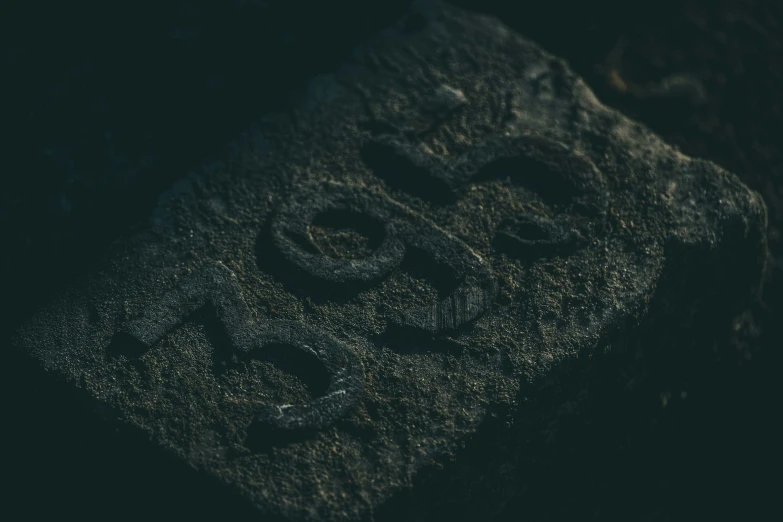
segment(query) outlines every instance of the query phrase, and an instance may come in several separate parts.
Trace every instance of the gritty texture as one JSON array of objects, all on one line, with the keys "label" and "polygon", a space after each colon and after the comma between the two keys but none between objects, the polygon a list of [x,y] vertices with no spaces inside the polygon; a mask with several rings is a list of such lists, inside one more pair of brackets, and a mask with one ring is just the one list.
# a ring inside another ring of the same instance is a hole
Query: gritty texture
[{"label": "gritty texture", "polygon": [[[294,112],[268,118],[237,140],[225,157],[183,180],[162,197],[146,232],[115,247],[91,275],[46,307],[18,333],[17,343],[54,375],[84,390],[104,413],[236,491],[265,514],[291,520],[357,520],[385,516],[386,505],[412,488],[429,493],[425,501],[459,503],[462,489],[438,490],[438,469],[446,466],[451,484],[488,480],[460,467],[460,455],[471,440],[498,440],[484,448],[488,461],[515,465],[532,416],[546,416],[559,406],[540,400],[552,379],[565,378],[587,360],[610,351],[610,340],[629,338],[651,310],[688,309],[714,294],[735,299],[756,291],[764,265],[766,213],[762,200],[732,175],[706,161],[689,159],[638,124],[603,106],[565,64],[493,20],[424,1],[408,17],[361,48],[337,73],[316,79]],[[680,284],[675,276],[696,271],[704,275],[704,286]]]}]

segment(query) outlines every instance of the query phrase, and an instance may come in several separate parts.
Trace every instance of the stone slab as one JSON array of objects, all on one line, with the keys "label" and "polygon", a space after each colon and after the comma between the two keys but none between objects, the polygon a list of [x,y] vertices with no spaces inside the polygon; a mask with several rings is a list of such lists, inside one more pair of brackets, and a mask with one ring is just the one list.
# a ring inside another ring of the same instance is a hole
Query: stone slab
[{"label": "stone slab", "polygon": [[[601,104],[565,63],[493,20],[433,2],[419,2],[407,17],[357,50],[339,72],[316,79],[293,111],[269,117],[240,137],[219,161],[191,174],[162,196],[146,232],[113,247],[88,276],[41,310],[14,338],[53,377],[83,390],[108,420],[119,423],[238,493],[264,515],[287,520],[358,521],[376,516],[413,489],[426,491],[446,473],[465,485],[498,478],[459,475],[461,451],[488,431],[527,423],[525,405],[583,361],[611,351],[611,339],[630,335],[656,302],[689,309],[710,293],[735,296],[747,294],[759,283],[765,252],[766,209],[759,196],[716,165],[684,156],[645,128]],[[670,273],[703,273],[709,285],[670,284]],[[513,446],[486,447],[487,459],[501,459]]]}]

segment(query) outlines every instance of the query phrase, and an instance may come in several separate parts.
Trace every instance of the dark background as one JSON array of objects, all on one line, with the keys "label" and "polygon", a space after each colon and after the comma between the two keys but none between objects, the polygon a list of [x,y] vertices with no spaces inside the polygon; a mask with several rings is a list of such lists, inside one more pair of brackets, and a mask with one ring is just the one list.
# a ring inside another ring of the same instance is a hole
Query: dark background
[{"label": "dark background", "polygon": [[[642,372],[634,387],[611,373],[592,392],[589,409],[576,420],[575,434],[552,459],[553,489],[509,505],[505,517],[510,520],[780,520],[780,352],[783,299],[781,228],[783,221],[783,19],[783,1],[649,0],[617,2],[454,0],[455,4],[495,15],[522,34],[569,61],[604,102],[647,124],[687,154],[711,159],[735,173],[762,194],[768,206],[770,257],[763,301],[750,304],[731,325],[718,325],[710,332],[691,332],[696,349],[675,367],[660,362]],[[264,113],[280,107],[311,75],[332,70],[357,44],[402,15],[409,1],[222,0],[19,2],[4,1],[0,7],[0,119],[3,136],[0,142],[0,295],[4,299],[1,340],[51,294],[98,259],[106,245],[141,228],[160,191],[191,168],[220,153],[225,144]],[[208,483],[159,456],[129,452],[134,445],[79,407],[77,397],[42,382],[31,363],[10,353],[2,367],[3,511],[31,518],[76,516],[84,519],[146,517],[226,517],[233,498],[212,493]]]}]

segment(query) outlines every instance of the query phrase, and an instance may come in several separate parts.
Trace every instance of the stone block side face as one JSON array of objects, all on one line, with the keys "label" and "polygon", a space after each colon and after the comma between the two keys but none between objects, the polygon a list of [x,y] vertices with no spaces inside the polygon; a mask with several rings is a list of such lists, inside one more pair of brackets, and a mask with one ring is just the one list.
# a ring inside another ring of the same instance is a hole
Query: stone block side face
[{"label": "stone block side face", "polygon": [[[410,16],[361,48],[339,72],[317,79],[292,113],[267,118],[236,141],[223,160],[189,176],[162,197],[147,232],[115,247],[89,277],[41,310],[18,334],[15,341],[53,375],[85,390],[108,416],[145,433],[152,441],[239,491],[264,512],[295,520],[357,520],[367,517],[431,466],[458,455],[463,444],[486,426],[488,412],[504,412],[513,418],[523,386],[531,393],[581,355],[596,349],[607,336],[632,327],[644,316],[664,274],[701,263],[718,293],[737,294],[759,284],[765,253],[766,209],[758,196],[715,165],[683,156],[642,126],[603,106],[564,63],[492,20],[431,2],[420,2]],[[699,303],[691,286],[668,285],[666,298],[678,303]]]}]

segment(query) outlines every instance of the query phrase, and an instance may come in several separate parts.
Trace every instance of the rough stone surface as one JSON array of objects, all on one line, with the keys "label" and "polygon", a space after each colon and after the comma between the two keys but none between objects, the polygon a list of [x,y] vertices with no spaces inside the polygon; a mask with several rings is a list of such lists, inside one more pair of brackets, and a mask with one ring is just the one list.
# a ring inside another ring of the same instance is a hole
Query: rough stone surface
[{"label": "rough stone surface", "polygon": [[[765,259],[766,210],[759,196],[714,164],[685,157],[642,126],[603,106],[563,62],[493,20],[424,1],[404,20],[356,51],[354,58],[336,73],[315,81],[294,112],[266,119],[239,139],[222,160],[190,175],[162,197],[147,232],[114,247],[89,276],[39,312],[17,335],[16,342],[54,376],[84,390],[103,414],[228,486],[266,514],[292,520],[356,520],[390,516],[410,489],[425,491],[427,503],[459,502],[465,489],[506,476],[479,476],[460,466],[462,454],[490,431],[515,434],[480,449],[489,460],[515,465],[533,415],[548,415],[542,391],[592,359],[607,356],[616,339],[630,337],[652,308],[690,309],[706,298],[749,295],[758,287]],[[681,276],[698,273],[709,283],[695,286]]]}]

